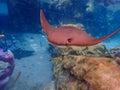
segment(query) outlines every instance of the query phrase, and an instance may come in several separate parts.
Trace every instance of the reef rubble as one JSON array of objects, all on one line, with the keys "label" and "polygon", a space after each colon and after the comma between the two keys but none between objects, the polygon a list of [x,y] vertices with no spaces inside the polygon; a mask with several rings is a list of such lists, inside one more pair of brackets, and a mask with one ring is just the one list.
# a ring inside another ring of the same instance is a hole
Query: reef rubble
[{"label": "reef rubble", "polygon": [[111,50],[107,50],[105,46],[100,44],[97,45],[88,47],[60,47],[52,46],[54,47],[53,52],[56,51],[57,54],[55,55],[58,57],[53,57],[54,69],[53,68],[54,73],[55,83],[55,90],[120,90],[120,67],[118,61],[120,61],[120,59],[117,55],[117,57],[114,56],[112,52],[113,50],[118,51],[118,52],[115,53],[119,53],[119,49],[119,48]]}]

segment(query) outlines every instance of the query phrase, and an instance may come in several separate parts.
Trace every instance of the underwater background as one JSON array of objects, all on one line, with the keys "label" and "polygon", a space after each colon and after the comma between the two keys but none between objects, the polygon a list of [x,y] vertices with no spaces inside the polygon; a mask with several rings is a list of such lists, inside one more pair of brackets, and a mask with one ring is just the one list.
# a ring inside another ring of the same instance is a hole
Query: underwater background
[{"label": "underwater background", "polygon": [[[47,37],[43,31],[41,26],[40,19],[40,10],[41,8],[44,12],[46,17],[49,23],[54,26],[60,26],[66,24],[74,24],[85,29],[86,32],[90,34],[90,35],[98,38],[101,37],[105,36],[116,30],[120,27],[120,0],[0,0],[0,34],[4,34],[4,37],[0,39],[0,47],[4,50],[10,50],[12,51],[14,55],[14,59],[15,67],[12,75],[4,89],[0,89],[1,90],[55,90],[54,85],[53,64],[51,61],[54,53],[51,50],[51,46],[47,39]],[[118,47],[120,47],[120,32],[110,38],[101,43],[102,44],[109,50]],[[1,78],[0,78],[1,81],[3,79]],[[42,88],[46,87],[46,89]],[[1,69],[0,72],[1,74]]]}]

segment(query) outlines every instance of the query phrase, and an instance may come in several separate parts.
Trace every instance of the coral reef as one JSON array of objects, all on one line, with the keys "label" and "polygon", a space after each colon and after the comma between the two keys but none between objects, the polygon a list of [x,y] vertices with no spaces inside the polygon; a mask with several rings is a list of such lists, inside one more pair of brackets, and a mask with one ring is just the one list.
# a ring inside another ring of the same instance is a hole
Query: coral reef
[{"label": "coral reef", "polygon": [[63,62],[58,65],[54,71],[56,80],[56,90],[89,90],[119,90],[120,88],[120,67],[118,67],[118,64],[112,59],[106,58],[94,57],[76,56],[68,56],[64,58]]},{"label": "coral reef", "polygon": [[114,58],[119,57],[120,59],[120,47],[116,47],[118,48],[114,48],[109,51],[110,54],[112,58]]},{"label": "coral reef", "polygon": [[78,55],[93,56],[105,56],[105,57],[109,56],[110,57],[111,56],[109,52],[104,45],[100,44],[96,44],[98,45],[95,45],[87,47],[72,46],[64,47],[57,47],[53,45],[51,46],[52,48],[51,47],[52,51],[51,52],[55,55],[51,55],[55,57],[55,56],[58,57],[56,56],[67,55],[72,55],[70,54],[74,55]]},{"label": "coral reef", "polygon": [[[111,54],[111,50],[107,50],[105,46],[100,44],[97,45],[89,47],[75,47],[77,46],[71,47],[59,47],[53,46],[57,51],[61,50],[61,54],[60,52],[58,52],[57,57],[53,58],[54,67],[55,85],[56,90],[119,90],[120,88],[120,67],[118,61],[120,61],[119,54],[120,53],[116,54],[119,56],[112,55],[115,57],[112,57]],[[118,52],[115,49],[116,53]],[[108,56],[111,56],[111,57],[108,58]],[[117,49],[118,51],[118,48]]]}]

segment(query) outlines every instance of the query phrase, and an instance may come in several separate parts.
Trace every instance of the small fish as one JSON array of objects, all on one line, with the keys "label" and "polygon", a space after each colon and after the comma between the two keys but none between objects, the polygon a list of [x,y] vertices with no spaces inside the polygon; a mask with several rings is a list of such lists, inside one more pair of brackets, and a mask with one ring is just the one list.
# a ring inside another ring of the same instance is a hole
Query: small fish
[{"label": "small fish", "polygon": [[3,38],[4,37],[3,33],[1,36],[0,34],[0,38]]}]

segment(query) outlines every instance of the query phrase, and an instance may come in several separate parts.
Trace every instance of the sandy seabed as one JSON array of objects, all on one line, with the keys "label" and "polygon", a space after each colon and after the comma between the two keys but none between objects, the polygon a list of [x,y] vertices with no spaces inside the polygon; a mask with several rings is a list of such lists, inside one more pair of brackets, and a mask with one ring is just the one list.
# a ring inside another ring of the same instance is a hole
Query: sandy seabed
[{"label": "sandy seabed", "polygon": [[[4,90],[43,90],[43,88],[51,82],[52,82],[53,76],[52,69],[51,56],[48,50],[49,49],[49,45],[47,41],[46,37],[40,34],[37,34],[26,33],[22,34],[14,34],[15,39],[16,37],[17,43],[17,47],[22,49],[26,51],[33,51],[34,53],[30,56],[24,57],[20,57],[22,58],[17,59],[15,55],[15,68],[11,78],[9,82],[5,88]],[[19,54],[19,51],[15,52],[13,53]],[[24,54],[28,54],[23,52],[23,56],[25,56]],[[20,74],[19,78],[18,79],[18,74]]]}]

